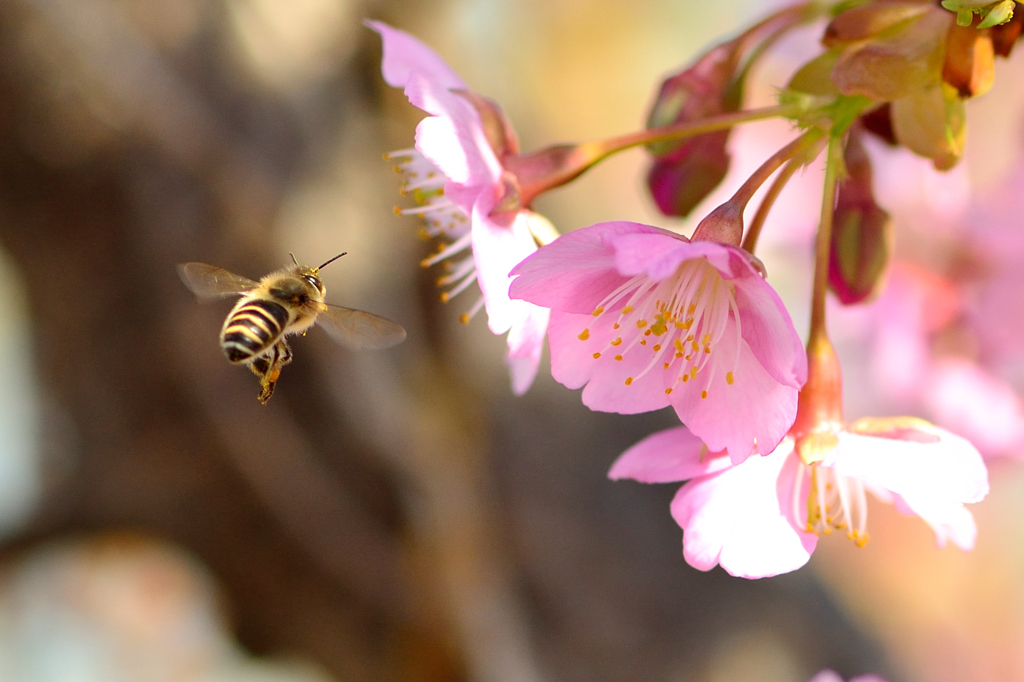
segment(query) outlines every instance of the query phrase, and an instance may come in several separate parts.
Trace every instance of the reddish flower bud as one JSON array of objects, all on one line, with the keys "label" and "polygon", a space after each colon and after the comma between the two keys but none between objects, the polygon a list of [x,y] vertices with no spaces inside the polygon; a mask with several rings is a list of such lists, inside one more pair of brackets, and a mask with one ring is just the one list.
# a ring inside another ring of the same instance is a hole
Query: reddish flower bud
[{"label": "reddish flower bud", "polygon": [[[685,216],[724,179],[730,162],[727,146],[729,134],[727,130],[692,137],[680,142],[664,142],[650,145],[649,149],[657,157],[648,175],[648,185],[660,210],[667,215]],[[701,57],[691,66],[665,80],[648,118],[648,129],[707,117],[738,110],[740,105],[740,87],[733,82],[739,63],[738,44],[734,41],[716,47]]]},{"label": "reddish flower bud", "polygon": [[853,127],[845,152],[845,163],[849,174],[838,185],[830,248],[829,277],[830,288],[843,304],[849,305],[864,301],[876,292],[883,278],[892,249],[893,232],[889,214],[878,205],[873,194],[871,165],[861,141],[861,128]]}]

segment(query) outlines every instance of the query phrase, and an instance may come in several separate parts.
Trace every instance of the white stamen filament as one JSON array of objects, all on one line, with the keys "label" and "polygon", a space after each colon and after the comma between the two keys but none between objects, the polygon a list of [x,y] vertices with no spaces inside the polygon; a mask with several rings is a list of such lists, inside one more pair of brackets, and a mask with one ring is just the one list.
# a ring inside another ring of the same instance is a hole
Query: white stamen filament
[{"label": "white stamen filament", "polygon": [[798,466],[797,482],[793,494],[793,516],[799,522],[801,483],[809,474],[809,488],[806,502],[807,518],[805,531],[827,536],[833,530],[846,530],[846,536],[860,546],[867,544],[867,499],[863,483],[859,479],[840,475],[834,468],[816,463],[810,465],[800,462]]},{"label": "white stamen filament", "polygon": [[[447,274],[438,279],[438,286],[451,288],[441,294],[442,300],[446,302],[466,289],[477,280],[475,262],[470,252],[471,242],[470,221],[465,212],[444,196],[445,176],[416,149],[410,148],[388,154],[385,158],[395,161],[395,171],[405,174],[405,182],[400,190],[403,195],[411,194],[418,206],[395,209],[401,215],[418,215],[424,220],[424,237],[440,237],[449,241],[436,253],[421,262],[425,268],[444,261],[449,270]],[[483,306],[482,296],[460,319],[467,323]],[[467,252],[471,255],[457,260],[457,256]]]},{"label": "white stamen filament", "polygon": [[[741,325],[734,287],[703,256],[683,262],[672,276],[657,282],[644,275],[634,276],[606,296],[593,313],[598,319],[608,315],[617,315],[613,327],[618,333],[594,358],[599,358],[615,347],[615,360],[622,359],[628,353],[642,352],[641,347],[653,352],[652,357],[641,372],[628,380],[627,385],[644,376],[657,366],[676,375],[665,393],[670,393],[680,382],[688,383],[713,361],[713,350],[727,333],[733,335],[734,355],[726,366],[725,376],[727,384],[732,384],[739,358]],[[705,398],[715,375],[707,371],[701,392]],[[589,338],[589,329],[579,334],[582,340]]]}]

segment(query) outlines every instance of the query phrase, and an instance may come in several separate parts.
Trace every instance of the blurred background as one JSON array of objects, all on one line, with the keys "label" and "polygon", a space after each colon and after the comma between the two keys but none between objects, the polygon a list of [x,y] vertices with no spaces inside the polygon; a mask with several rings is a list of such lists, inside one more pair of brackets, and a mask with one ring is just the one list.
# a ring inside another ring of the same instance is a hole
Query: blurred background
[{"label": "blurred background", "polygon": [[[542,370],[526,397],[513,398],[503,364],[504,340],[490,335],[482,315],[459,325],[473,293],[441,305],[415,219],[394,216],[400,181],[381,154],[408,147],[421,114],[381,80],[379,38],[359,23],[370,16],[414,33],[436,48],[473,88],[502,102],[526,148],[619,135],[641,126],[660,80],[710,44],[759,18],[780,2],[647,0],[0,0],[0,357],[4,359],[0,414],[0,680],[12,682],[222,681],[801,682],[826,665],[847,676],[872,671],[892,681],[1024,680],[1024,475],[1013,457],[1022,450],[1021,352],[991,339],[1017,336],[1015,258],[1006,237],[1020,212],[1024,56],[999,64],[995,91],[969,105],[972,136],[965,163],[943,176],[919,160],[873,146],[880,197],[896,220],[900,286],[860,311],[835,311],[836,336],[846,372],[849,417],[909,410],[964,432],[1005,435],[991,446],[993,494],[974,509],[981,533],[974,553],[936,549],[928,527],[874,502],[867,548],[834,536],[822,542],[807,569],[752,582],[687,567],[668,505],[677,487],[608,482],[604,474],[619,453],[653,431],[677,423],[671,411],[632,417],[592,413]],[[395,318],[410,331],[407,342],[389,351],[349,354],[316,331],[294,342],[295,355],[267,408],[256,403],[257,379],[225,361],[216,339],[230,304],[200,306],[177,278],[174,264],[198,259],[255,278],[290,261],[319,263],[344,250],[350,254],[324,272],[329,301]],[[688,232],[693,223],[659,218],[642,184],[647,160],[639,150],[613,159],[536,204],[563,232],[609,218],[640,220]],[[818,210],[820,169],[811,168],[786,191],[766,229],[761,253],[800,330],[806,329],[810,242]],[[734,136],[734,171],[707,210],[790,135],[785,125],[760,122]],[[762,103],[815,48],[820,26],[793,34],[763,66],[749,103]],[[983,385],[931,382],[955,361]]]}]

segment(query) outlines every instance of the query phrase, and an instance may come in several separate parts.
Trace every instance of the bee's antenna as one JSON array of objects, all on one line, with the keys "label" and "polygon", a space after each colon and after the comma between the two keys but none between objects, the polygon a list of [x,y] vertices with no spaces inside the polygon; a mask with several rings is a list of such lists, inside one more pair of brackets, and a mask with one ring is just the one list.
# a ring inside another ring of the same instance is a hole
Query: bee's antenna
[{"label": "bee's antenna", "polygon": [[332,258],[316,268],[317,272],[318,271],[323,268],[327,265],[335,261],[343,256],[347,255],[347,252],[343,252]]},{"label": "bee's antenna", "polygon": [[293,253],[289,253],[289,255],[294,265],[298,266],[299,265]]}]

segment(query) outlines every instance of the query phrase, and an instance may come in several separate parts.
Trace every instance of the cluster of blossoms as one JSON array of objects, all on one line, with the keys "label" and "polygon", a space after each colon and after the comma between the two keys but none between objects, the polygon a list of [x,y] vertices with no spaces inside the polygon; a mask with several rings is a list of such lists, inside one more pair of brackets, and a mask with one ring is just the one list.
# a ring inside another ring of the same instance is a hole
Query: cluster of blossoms
[{"label": "cluster of blossoms", "polygon": [[[863,141],[872,136],[931,160],[938,170],[953,168],[962,155],[966,131],[965,100],[992,88],[994,58],[1008,55],[1024,27],[1024,12],[1013,2],[867,0],[859,3],[804,2],[776,12],[734,39],[715,47],[663,82],[644,130],[619,137],[522,153],[514,131],[499,105],[471,90],[431,49],[410,35],[379,22],[366,23],[383,38],[383,78],[429,115],[417,127],[414,147],[391,154],[416,205],[398,212],[423,216],[426,235],[440,239],[440,250],[423,264],[446,263],[444,300],[476,285],[481,295],[463,319],[484,308],[493,333],[506,334],[513,391],[522,395],[535,378],[546,336],[553,378],[570,389],[582,389],[582,401],[593,410],[633,414],[671,406],[683,425],[650,436],[623,453],[609,475],[646,482],[684,482],[670,508],[682,530],[685,560],[703,571],[719,565],[733,575],[756,578],[792,571],[807,562],[821,536],[840,529],[860,546],[867,541],[867,493],[929,523],[939,542],[971,549],[976,525],[964,505],[982,500],[988,492],[987,470],[977,449],[962,437],[916,417],[876,417],[844,421],[840,368],[824,323],[828,290],[845,306],[866,302],[882,291],[892,248],[892,223],[874,196],[871,159]],[[619,221],[601,223],[562,234],[530,207],[537,195],[569,182],[611,154],[643,145],[653,157],[647,183],[657,207],[668,216],[689,215],[727,175],[730,131],[741,123],[778,117],[794,123],[795,137],[760,166],[726,202],[705,215],[689,238],[655,226]],[[796,172],[824,154],[825,172],[807,341],[803,342],[754,251],[775,200]],[[778,39],[794,28],[825,19],[822,53],[796,71],[771,108],[743,109],[743,94],[750,69]],[[748,223],[743,215],[756,194],[761,200]]]}]

